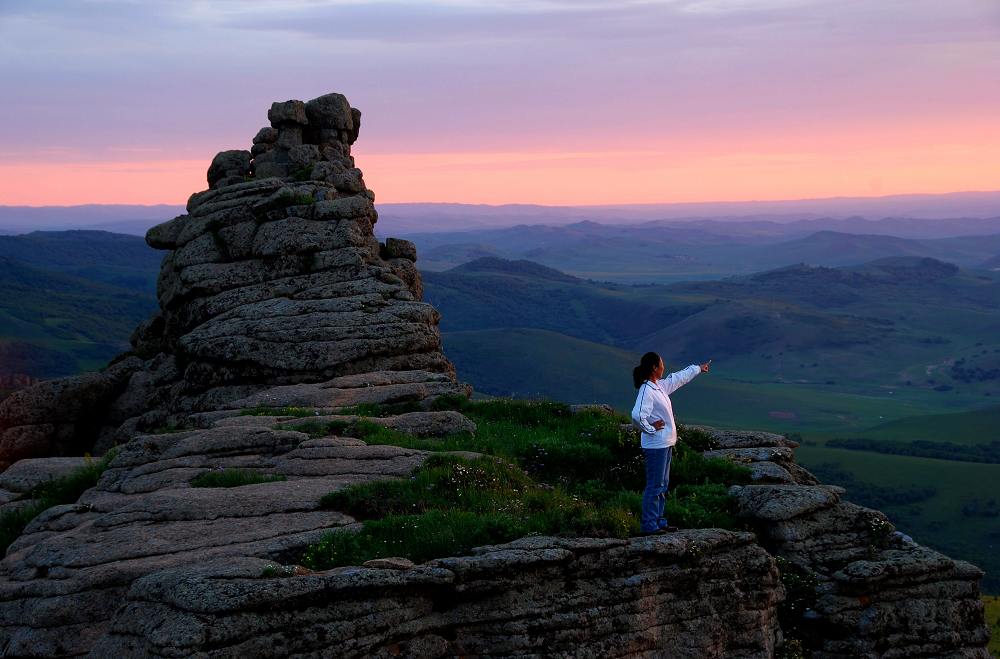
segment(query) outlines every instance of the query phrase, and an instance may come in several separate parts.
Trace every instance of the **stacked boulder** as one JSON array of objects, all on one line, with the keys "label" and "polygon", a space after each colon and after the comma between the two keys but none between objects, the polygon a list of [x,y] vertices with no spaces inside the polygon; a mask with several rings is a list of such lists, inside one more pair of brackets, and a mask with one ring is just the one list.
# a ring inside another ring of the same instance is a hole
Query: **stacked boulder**
[{"label": "stacked boulder", "polygon": [[[103,372],[45,382],[12,395],[0,405],[0,469],[19,458],[100,451],[148,429],[183,425],[189,413],[214,410],[275,386],[322,382],[339,377],[369,373],[410,373],[403,380],[430,382],[440,394],[442,375],[453,392],[464,392],[441,349],[437,310],[421,301],[422,289],[413,243],[392,238],[381,244],[372,231],[378,215],[350,149],[359,133],[361,114],[336,92],[305,102],[295,100],[273,103],[268,114],[270,125],[259,130],[249,151],[234,150],[219,152],[208,169],[209,189],[190,196],[186,214],[152,228],[145,239],[154,248],[167,250],[156,287],[160,310],[133,332],[131,351],[118,357]],[[65,400],[86,401],[84,405],[64,405]]]}]

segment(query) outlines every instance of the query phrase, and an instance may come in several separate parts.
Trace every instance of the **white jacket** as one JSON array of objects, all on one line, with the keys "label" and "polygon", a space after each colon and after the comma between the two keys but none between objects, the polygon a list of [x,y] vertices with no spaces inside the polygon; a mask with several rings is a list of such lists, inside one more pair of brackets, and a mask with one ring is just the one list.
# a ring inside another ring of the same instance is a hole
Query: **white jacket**
[{"label": "white jacket", "polygon": [[[700,366],[693,364],[680,371],[664,376],[654,383],[647,380],[640,386],[631,415],[633,423],[641,429],[641,448],[664,448],[675,445],[677,441],[677,430],[669,394],[694,379],[701,371]],[[666,423],[662,429],[656,430],[652,424],[658,420],[662,420]]]}]

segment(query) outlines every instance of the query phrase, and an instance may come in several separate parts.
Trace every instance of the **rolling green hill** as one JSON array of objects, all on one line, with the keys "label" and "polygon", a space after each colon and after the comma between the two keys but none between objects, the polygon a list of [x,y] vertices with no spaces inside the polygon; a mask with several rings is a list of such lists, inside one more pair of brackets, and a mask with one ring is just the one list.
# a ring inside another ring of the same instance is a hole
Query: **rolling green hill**
[{"label": "rolling green hill", "polygon": [[43,271],[0,256],[0,375],[26,374],[44,379],[100,368],[111,358],[128,347],[128,338],[136,325],[150,315],[157,307],[152,291],[143,292],[73,275]]},{"label": "rolling green hill", "polygon": [[929,412],[988,406],[992,395],[1000,396],[1000,334],[1000,316],[995,309],[1000,296],[1000,274],[972,273],[932,259],[894,258],[850,268],[797,266],[726,280],[638,286],[594,282],[557,276],[549,269],[540,276],[538,266],[485,258],[444,273],[425,272],[425,297],[442,312],[442,329],[447,332],[507,328],[542,329],[638,353],[656,349],[672,361],[685,364],[713,357],[729,378],[760,384],[788,384],[831,387],[834,391],[878,398],[916,400]]},{"label": "rolling green hill", "polygon": [[8,258],[38,270],[74,275],[86,280],[102,282],[143,293],[155,290],[156,278],[164,253],[150,248],[141,237],[94,230],[71,230],[67,231],[39,231],[13,236],[0,236],[0,258]]},{"label": "rolling green hill", "polygon": [[[981,267],[1000,251],[1000,221],[982,222],[976,228],[990,234],[929,237],[924,227],[912,230],[910,238],[869,232],[881,225],[858,218],[844,222],[828,221],[780,223],[703,221],[681,222],[652,222],[635,225],[610,225],[587,221],[559,226],[527,226],[457,232],[410,235],[420,249],[422,270],[443,271],[482,256],[531,260],[583,278],[632,283],[662,283],[719,278],[768,270],[800,263],[833,267],[858,265],[881,258],[906,257],[934,258],[968,268]],[[908,223],[887,221],[896,229],[907,229]]]}]

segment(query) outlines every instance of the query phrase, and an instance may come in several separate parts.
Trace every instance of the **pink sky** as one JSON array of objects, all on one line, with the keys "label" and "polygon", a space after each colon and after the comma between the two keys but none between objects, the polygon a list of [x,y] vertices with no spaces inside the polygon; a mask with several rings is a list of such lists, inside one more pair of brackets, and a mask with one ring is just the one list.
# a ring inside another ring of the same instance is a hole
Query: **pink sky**
[{"label": "pink sky", "polygon": [[10,94],[0,106],[0,204],[179,203],[205,186],[204,173],[216,150],[248,147],[271,101],[341,91],[365,114],[355,156],[379,202],[434,201],[481,203],[604,204],[888,195],[1000,189],[1000,6],[992,0],[838,0],[728,0],[468,2],[324,2],[300,0],[147,3],[127,0],[46,2],[14,0],[0,5],[0,78]]}]

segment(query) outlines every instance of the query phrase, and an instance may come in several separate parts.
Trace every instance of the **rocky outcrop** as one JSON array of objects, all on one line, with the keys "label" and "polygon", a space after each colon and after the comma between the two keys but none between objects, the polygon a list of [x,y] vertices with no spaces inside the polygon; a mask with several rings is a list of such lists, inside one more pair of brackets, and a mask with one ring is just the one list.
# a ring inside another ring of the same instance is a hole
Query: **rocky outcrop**
[{"label": "rocky outcrop", "polygon": [[56,380],[45,381],[15,392],[0,402],[0,470],[23,458],[57,456],[81,456],[92,449],[97,437],[108,422],[105,413],[114,400],[123,393],[130,379],[144,365],[141,359],[130,357],[119,361],[98,373],[86,373]]},{"label": "rocky outcrop", "polygon": [[381,245],[372,232],[378,215],[350,149],[359,134],[361,114],[341,94],[328,94],[304,103],[295,100],[271,104],[268,125],[256,133],[251,149],[219,152],[208,169],[208,190],[191,195],[186,214],[152,228],[145,239],[153,248],[167,250],[156,287],[160,310],[133,332],[132,351],[117,358],[104,371],[40,384],[17,393],[0,403],[0,469],[21,458],[99,452],[144,431],[178,425],[192,412],[217,410],[277,386],[316,385],[316,389],[345,376],[391,370],[428,374],[425,381],[409,380],[410,388],[460,393],[452,366],[441,352],[437,310],[421,301],[422,287],[412,243],[393,238]]},{"label": "rocky outcrop", "polygon": [[[75,504],[54,507],[32,522],[0,565],[0,646],[5,656],[184,656],[203,653],[210,656],[324,654],[334,647],[336,656],[452,656],[463,654],[506,656],[553,652],[576,656],[658,656],[665,646],[686,657],[769,657],[781,640],[776,605],[783,595],[774,562],[749,533],[694,529],[670,536],[625,540],[526,538],[506,545],[476,549],[473,556],[437,560],[418,566],[395,560],[313,574],[289,564],[330,529],[356,527],[352,517],[319,507],[321,496],[353,483],[408,476],[427,457],[424,451],[377,445],[333,434],[313,438],[293,428],[333,419],[317,410],[309,416],[259,416],[234,413],[199,419],[207,427],[183,432],[141,436],[122,447],[99,483]],[[372,419],[390,427],[470,430],[455,412],[420,412]],[[226,489],[191,487],[199,475],[226,468],[238,468],[287,479]]]},{"label": "rocky outcrop", "polygon": [[198,568],[163,571],[135,582],[124,605],[93,652],[100,656],[249,656],[428,657],[484,656],[649,657],[662,656],[698,658],[771,657],[781,638],[774,609],[782,591],[772,559],[753,542],[753,535],[714,530],[690,530],[667,536],[625,540],[528,538],[504,545],[478,548],[472,556],[436,560],[410,568],[352,567],[299,576],[255,559],[210,564]]},{"label": "rocky outcrop", "polygon": [[883,513],[841,500],[842,488],[820,484],[800,466],[794,464],[788,440],[768,433],[737,433],[705,429],[717,439],[721,449],[705,453],[745,463],[752,468],[754,484],[731,488],[741,517],[755,530],[762,546],[779,559],[786,578],[797,584],[790,596],[785,632],[798,638],[815,659],[914,657],[971,657],[987,659],[988,630],[985,625],[978,584],[983,573],[973,565],[952,559],[919,544],[896,530]]},{"label": "rocky outcrop", "polygon": [[[35,519],[9,549],[0,567],[0,652],[5,656],[59,656],[86,653],[103,634],[134,580],[162,570],[201,565],[208,561],[252,557],[274,561],[293,561],[326,531],[354,523],[349,516],[319,508],[320,497],[354,482],[407,476],[425,460],[425,452],[388,446],[370,446],[359,440],[331,435],[319,438],[270,426],[297,418],[244,416],[222,418],[218,426],[185,432],[141,436],[123,446],[98,484],[75,504],[53,507]],[[192,488],[191,481],[203,473],[232,467],[287,479],[231,488]],[[233,419],[246,419],[249,424],[224,423]]]}]

